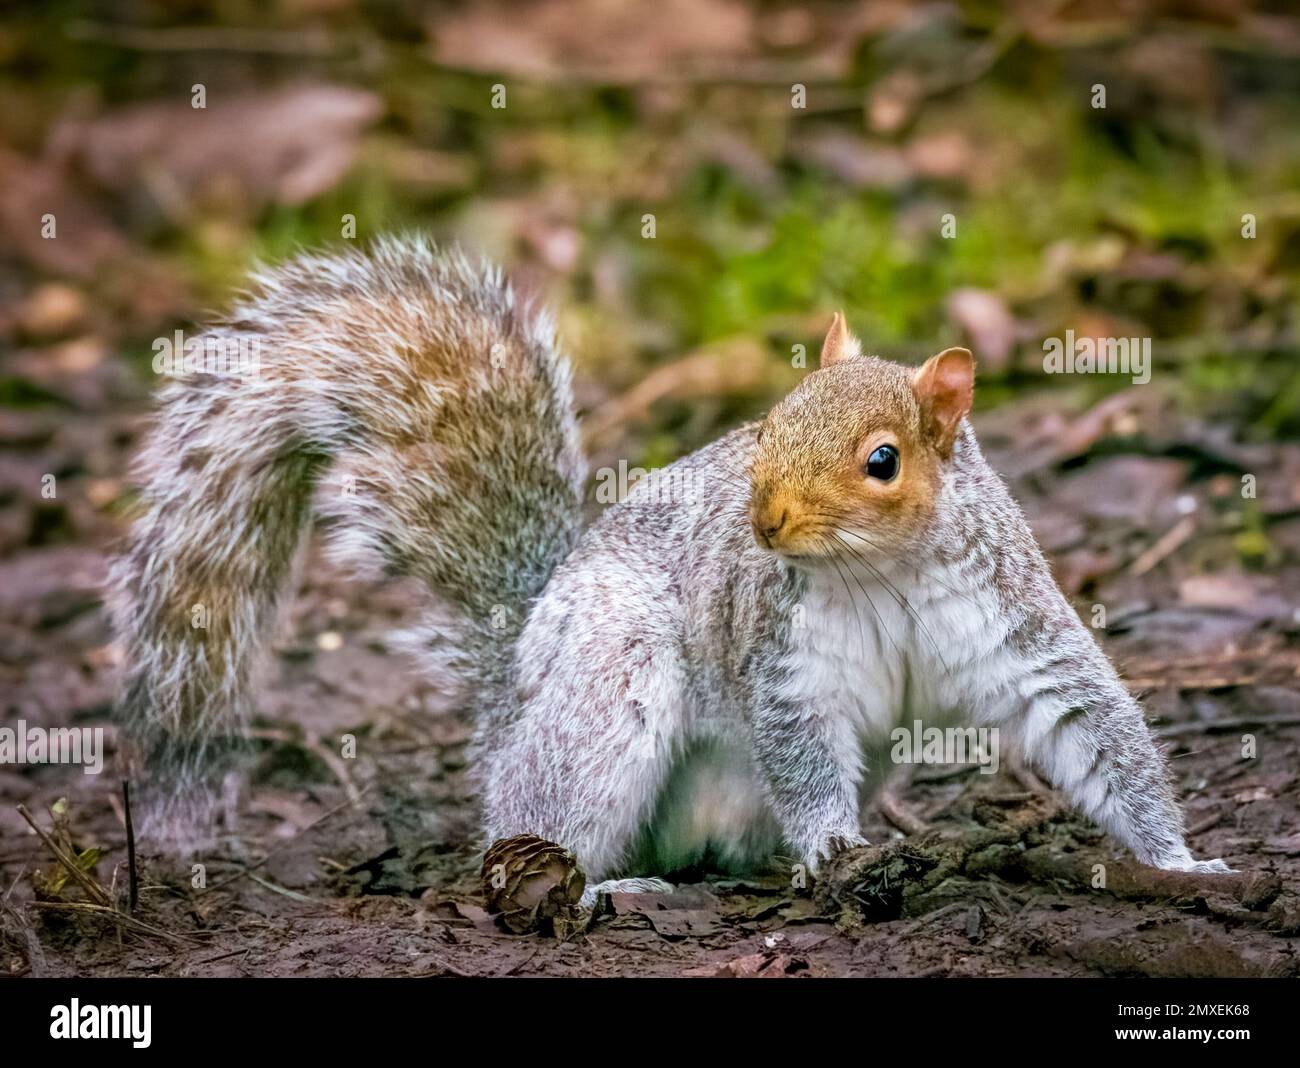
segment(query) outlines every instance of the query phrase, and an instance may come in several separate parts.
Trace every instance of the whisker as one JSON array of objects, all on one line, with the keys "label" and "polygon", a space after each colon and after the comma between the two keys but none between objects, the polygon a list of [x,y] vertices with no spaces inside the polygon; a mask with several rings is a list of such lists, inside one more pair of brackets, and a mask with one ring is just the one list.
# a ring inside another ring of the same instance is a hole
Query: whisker
[{"label": "whisker", "polygon": [[[918,579],[923,578],[942,588],[953,596],[967,601],[975,605],[980,604],[973,596],[951,586],[938,576],[927,571],[915,563],[899,562],[917,575]],[[807,514],[817,518],[831,521],[831,525],[839,532],[862,541],[869,547],[879,552],[885,552],[878,543],[864,535],[838,526],[834,521],[842,517],[829,513],[815,512]]]},{"label": "whisker", "polygon": [[[979,605],[978,601],[968,593],[964,592],[949,585],[936,575],[926,571],[917,564],[913,563],[904,565],[916,573],[918,579],[923,578],[939,586],[953,596],[967,601],[972,604]],[[878,551],[882,551],[880,545],[871,539],[857,532],[837,527],[840,532],[864,542],[870,547]],[[833,515],[824,518],[834,519]]]},{"label": "whisker", "polygon": [[880,571],[838,534],[840,528],[836,527],[837,539],[878,581],[882,583],[900,606],[930,643],[940,663],[947,673],[951,673],[951,669],[947,663],[932,633],[903,593]]},{"label": "whisker", "polygon": [[[873,600],[860,579],[850,568],[849,573],[853,578],[879,623],[882,630],[897,654],[902,655],[902,651],[894,639],[883,617],[874,604]],[[835,554],[828,554],[826,558],[838,567]],[[851,602],[853,597],[846,584],[846,591],[849,595]],[[877,642],[877,653],[880,649]]]},{"label": "whisker", "polygon": [[729,521],[735,520],[735,533],[748,537],[749,528],[748,515],[743,512],[732,512],[722,511],[711,514],[693,528],[692,532],[695,536],[719,534],[719,532],[726,533],[730,525]]},{"label": "whisker", "polygon": [[854,612],[858,622],[860,639],[865,645],[865,631],[860,613],[858,612],[856,602],[849,588],[847,580],[844,575],[837,562],[832,559],[832,565],[845,588],[846,594],[849,598],[850,602],[854,604]]}]

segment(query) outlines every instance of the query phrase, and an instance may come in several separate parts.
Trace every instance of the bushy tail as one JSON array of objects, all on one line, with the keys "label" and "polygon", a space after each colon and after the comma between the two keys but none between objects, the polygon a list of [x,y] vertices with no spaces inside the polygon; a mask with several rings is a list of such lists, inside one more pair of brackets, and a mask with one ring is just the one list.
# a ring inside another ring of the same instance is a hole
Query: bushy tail
[{"label": "bushy tail", "polygon": [[143,510],[112,573],[114,613],[127,664],[120,713],[127,745],[152,797],[146,834],[189,848],[214,817],[214,787],[235,752],[249,714],[251,680],[293,580],[294,562],[313,515],[320,515],[339,556],[372,560],[388,574],[421,577],[450,613],[432,612],[418,639],[428,659],[482,693],[505,684],[511,648],[533,599],[577,538],[584,472],[571,398],[568,363],[557,351],[550,320],[520,309],[499,273],[407,237],[380,242],[371,252],[303,257],[256,278],[253,290],[222,323],[187,345],[186,366],[164,386],[158,419],[138,458]]}]

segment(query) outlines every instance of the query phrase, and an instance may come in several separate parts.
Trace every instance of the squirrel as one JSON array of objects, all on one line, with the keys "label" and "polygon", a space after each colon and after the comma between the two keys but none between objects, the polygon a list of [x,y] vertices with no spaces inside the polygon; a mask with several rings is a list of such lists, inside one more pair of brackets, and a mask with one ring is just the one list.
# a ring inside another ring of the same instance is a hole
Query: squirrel
[{"label": "squirrel", "polygon": [[252,289],[208,336],[260,348],[256,375],[180,374],[163,386],[158,417],[137,456],[143,509],[111,571],[112,605],[126,661],[119,717],[150,797],[143,833],[184,848],[214,823],[221,778],[237,762],[261,653],[294,582],[296,558],[314,517],[337,560],[424,582],[431,605],[406,642],[431,680],[460,690],[478,711],[470,760],[486,843],[526,832],[572,849],[595,890],[665,888],[656,877],[703,861],[742,871],[788,849],[813,873],[839,850],[863,844],[859,808],[872,785],[873,747],[910,716],[991,728],[1082,812],[1148,865],[1179,871],[1229,872],[1223,860],[1193,860],[1167,762],[1133,697],[1063,594],[1010,492],[984,459],[969,422],[976,366],[969,350],[949,347],[914,369],[866,354],[836,314],[815,370],[765,415],[645,479],[583,529],[585,469],[567,362],[548,314],[517,300],[501,272],[415,237],[387,237],[367,251],[305,256],[255,276]]}]

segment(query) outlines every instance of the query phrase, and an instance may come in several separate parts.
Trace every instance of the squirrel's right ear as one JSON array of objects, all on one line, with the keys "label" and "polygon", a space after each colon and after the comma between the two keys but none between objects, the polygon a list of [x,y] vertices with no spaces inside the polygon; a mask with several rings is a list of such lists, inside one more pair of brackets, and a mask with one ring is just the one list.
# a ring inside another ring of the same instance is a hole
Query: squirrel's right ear
[{"label": "squirrel's right ear", "polygon": [[820,367],[824,368],[860,355],[860,344],[849,332],[843,312],[839,311],[835,315],[822,346],[820,357]]},{"label": "squirrel's right ear", "polygon": [[941,453],[946,456],[954,443],[960,421],[969,413],[972,405],[975,364],[971,352],[964,348],[949,348],[932,357],[914,373],[912,387],[928,431]]}]

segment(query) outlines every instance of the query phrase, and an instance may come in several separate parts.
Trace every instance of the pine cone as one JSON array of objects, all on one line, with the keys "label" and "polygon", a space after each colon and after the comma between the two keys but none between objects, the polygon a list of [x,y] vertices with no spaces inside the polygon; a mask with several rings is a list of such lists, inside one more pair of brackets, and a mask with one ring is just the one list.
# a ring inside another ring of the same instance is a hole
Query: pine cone
[{"label": "pine cone", "polygon": [[585,887],[585,875],[578,867],[573,853],[534,835],[519,835],[495,842],[486,853],[481,874],[488,911],[500,914],[500,922],[514,933],[526,933],[546,927],[570,933],[576,918],[576,907]]}]

